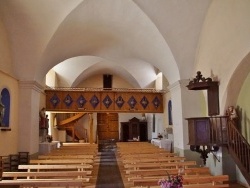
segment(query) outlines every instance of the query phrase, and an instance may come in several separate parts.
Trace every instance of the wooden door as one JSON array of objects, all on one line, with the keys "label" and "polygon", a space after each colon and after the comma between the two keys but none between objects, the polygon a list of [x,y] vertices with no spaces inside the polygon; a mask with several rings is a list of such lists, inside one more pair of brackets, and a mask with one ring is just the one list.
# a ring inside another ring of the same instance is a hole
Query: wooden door
[{"label": "wooden door", "polygon": [[113,139],[117,140],[119,139],[118,114],[119,113],[98,113],[97,116],[97,129],[98,139],[101,140],[106,140]]}]

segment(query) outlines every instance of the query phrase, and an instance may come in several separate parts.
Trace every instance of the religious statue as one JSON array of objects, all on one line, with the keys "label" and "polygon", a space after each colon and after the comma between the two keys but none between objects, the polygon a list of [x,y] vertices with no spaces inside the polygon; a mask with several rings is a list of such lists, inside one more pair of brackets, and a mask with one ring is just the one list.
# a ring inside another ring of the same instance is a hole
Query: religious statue
[{"label": "religious statue", "polygon": [[39,128],[42,129],[46,128],[46,119],[45,108],[42,108],[39,113]]},{"label": "religious statue", "polygon": [[229,120],[233,122],[237,129],[238,127],[239,129],[238,125],[238,115],[235,108],[233,107],[235,106],[229,106],[227,110],[226,109],[226,114],[229,118]]}]

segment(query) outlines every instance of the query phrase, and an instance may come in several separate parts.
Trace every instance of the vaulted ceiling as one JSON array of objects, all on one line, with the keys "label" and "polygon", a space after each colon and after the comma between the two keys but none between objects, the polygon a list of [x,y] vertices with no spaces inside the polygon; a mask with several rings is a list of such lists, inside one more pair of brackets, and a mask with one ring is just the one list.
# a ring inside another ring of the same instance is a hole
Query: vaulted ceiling
[{"label": "vaulted ceiling", "polygon": [[211,0],[191,0],[185,1],[179,0],[68,0],[0,0],[0,26],[2,34],[8,38],[9,50],[5,51],[11,55],[10,64],[3,68],[19,80],[35,80],[42,83],[47,72],[53,68],[69,86],[77,86],[80,82],[88,77],[96,74],[107,73],[118,75],[135,87],[146,87],[155,80],[158,71],[162,72],[170,84],[182,78],[190,78],[195,65],[195,57],[198,47],[199,38]]}]

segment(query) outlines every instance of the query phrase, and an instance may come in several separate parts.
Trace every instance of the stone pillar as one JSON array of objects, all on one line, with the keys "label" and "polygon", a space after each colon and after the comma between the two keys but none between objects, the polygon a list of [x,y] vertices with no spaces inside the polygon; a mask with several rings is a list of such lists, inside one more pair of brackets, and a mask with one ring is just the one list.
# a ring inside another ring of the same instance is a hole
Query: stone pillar
[{"label": "stone pillar", "polygon": [[179,151],[177,152],[181,152],[188,149],[189,151],[188,138],[188,123],[186,119],[184,118],[195,117],[200,117],[204,113],[204,109],[202,104],[206,104],[205,98],[202,92],[200,91],[196,91],[190,90],[186,87],[188,84],[189,80],[180,80],[168,87],[170,91],[171,95],[172,105],[173,125],[174,145],[175,152],[177,150]]},{"label": "stone pillar", "polygon": [[18,133],[19,139],[18,137],[19,143],[18,148],[20,152],[28,152],[31,154],[37,153],[39,150],[39,117],[41,93],[43,92],[43,88],[41,85],[34,81],[20,81],[19,84],[19,123],[18,127],[19,135]]}]

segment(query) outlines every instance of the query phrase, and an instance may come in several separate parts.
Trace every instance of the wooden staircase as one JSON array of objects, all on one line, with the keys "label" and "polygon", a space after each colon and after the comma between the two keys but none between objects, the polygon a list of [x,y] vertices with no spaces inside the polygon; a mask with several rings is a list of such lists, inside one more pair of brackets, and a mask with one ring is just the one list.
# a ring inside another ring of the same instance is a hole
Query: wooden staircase
[{"label": "wooden staircase", "polygon": [[[59,130],[66,130],[67,135],[71,136],[72,138],[73,143],[76,140],[80,140],[81,138],[79,131],[79,130],[76,129],[75,126],[78,120],[83,117],[83,116],[87,114],[88,113],[78,113],[73,116],[63,120],[59,121],[56,126],[58,129]],[[86,130],[82,130],[84,131],[84,134],[86,134]]]},{"label": "wooden staircase", "polygon": [[229,120],[228,123],[228,148],[229,152],[245,178],[248,184],[250,184],[250,145],[240,132],[237,129],[233,121]]}]

